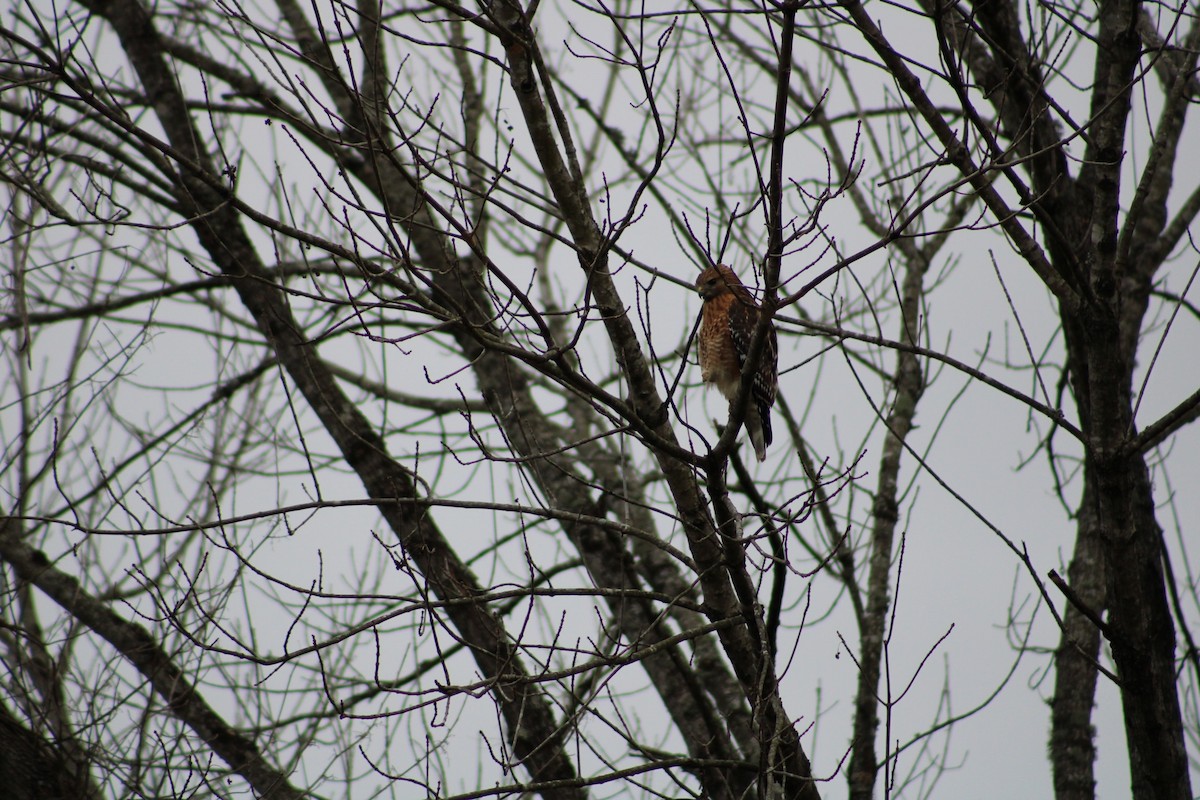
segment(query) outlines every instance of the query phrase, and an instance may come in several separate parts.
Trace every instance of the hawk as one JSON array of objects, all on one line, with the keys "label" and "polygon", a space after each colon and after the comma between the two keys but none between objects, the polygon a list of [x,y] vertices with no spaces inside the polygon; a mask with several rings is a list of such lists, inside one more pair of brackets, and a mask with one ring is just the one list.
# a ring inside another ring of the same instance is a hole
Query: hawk
[{"label": "hawk", "polygon": [[[698,352],[702,381],[716,386],[731,405],[736,400],[747,355],[759,315],[759,305],[729,266],[718,264],[703,271],[694,285],[703,300],[702,318],[698,341]],[[750,385],[751,396],[745,416],[745,427],[759,461],[764,461],[767,446],[772,442],[770,411],[777,395],[777,335],[774,325],[770,323],[764,348]]]}]

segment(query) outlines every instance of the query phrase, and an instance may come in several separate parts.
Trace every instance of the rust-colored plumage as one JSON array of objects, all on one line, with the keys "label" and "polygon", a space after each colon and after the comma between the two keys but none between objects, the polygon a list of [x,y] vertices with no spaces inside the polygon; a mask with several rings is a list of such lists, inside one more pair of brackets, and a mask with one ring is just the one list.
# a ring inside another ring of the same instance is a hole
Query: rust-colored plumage
[{"label": "rust-colored plumage", "polygon": [[[759,305],[729,266],[719,264],[705,270],[696,281],[696,288],[703,300],[702,320],[698,338],[698,349],[702,380],[717,387],[731,404],[736,400],[745,361],[759,316]],[[762,357],[756,368],[750,388],[752,397],[746,411],[745,426],[759,462],[764,461],[766,448],[772,441],[770,410],[775,400],[777,389],[777,335],[773,323],[769,328]]]}]

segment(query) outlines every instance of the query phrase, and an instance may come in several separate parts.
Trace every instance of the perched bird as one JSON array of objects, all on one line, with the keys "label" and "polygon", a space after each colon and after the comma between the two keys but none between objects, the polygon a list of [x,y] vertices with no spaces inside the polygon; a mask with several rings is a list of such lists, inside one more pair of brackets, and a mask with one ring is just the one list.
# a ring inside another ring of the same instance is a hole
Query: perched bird
[{"label": "perched bird", "polygon": [[[759,305],[729,266],[718,264],[704,270],[696,281],[696,289],[703,300],[702,320],[698,338],[699,361],[702,380],[708,384],[715,384],[731,405],[736,400],[744,366],[759,315]],[[759,462],[764,460],[767,446],[772,442],[770,411],[777,394],[777,333],[772,323],[768,328],[764,349],[750,385],[751,396],[745,416],[745,426]]]}]

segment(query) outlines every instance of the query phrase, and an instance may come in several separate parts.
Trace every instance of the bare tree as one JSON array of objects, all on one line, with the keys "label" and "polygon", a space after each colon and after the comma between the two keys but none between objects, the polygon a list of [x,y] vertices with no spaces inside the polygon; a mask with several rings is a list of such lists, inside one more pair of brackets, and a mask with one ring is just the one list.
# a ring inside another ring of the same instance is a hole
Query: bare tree
[{"label": "bare tree", "polygon": [[[816,797],[933,796],[955,762],[951,732],[1000,715],[1020,666],[1053,674],[1052,715],[1026,723],[1050,742],[1046,782],[1059,798],[1094,797],[1098,681],[1118,687],[1135,798],[1191,798],[1197,656],[1188,627],[1198,609],[1184,531],[1196,513],[1173,503],[1169,468],[1189,469],[1184,438],[1200,404],[1192,373],[1166,404],[1148,391],[1200,320],[1190,293],[1198,259],[1189,233],[1200,204],[1182,125],[1197,95],[1197,27],[1188,10],[1131,3],[1050,7],[1004,1],[912,8],[784,3],[650,8],[634,4],[228,4],[86,0],[14,6],[4,14],[0,170],[7,188],[1,539],[1,776],[18,796],[125,797]],[[947,652],[970,609],[947,609],[924,638],[904,631],[911,577],[937,558],[905,543],[938,535],[941,517],[967,512],[976,540],[1001,543],[1008,561],[967,567],[1018,573],[1004,628],[1013,641],[1010,666],[968,685],[969,707],[953,707]],[[770,324],[780,333],[781,396],[773,448],[759,467],[742,457],[745,404],[703,394],[693,351],[696,273],[715,262],[734,264],[763,306],[744,371],[756,368]],[[969,469],[946,469],[940,456],[965,394],[988,398],[974,429],[1018,418],[1002,449],[972,458],[1034,472],[1061,507],[1029,524],[1075,529],[1066,569],[993,517],[1005,490],[980,493]],[[942,310],[976,302],[1012,319],[998,358],[986,322]],[[811,668],[835,641],[837,698],[822,700]],[[941,684],[940,699],[923,708],[913,687]]]}]

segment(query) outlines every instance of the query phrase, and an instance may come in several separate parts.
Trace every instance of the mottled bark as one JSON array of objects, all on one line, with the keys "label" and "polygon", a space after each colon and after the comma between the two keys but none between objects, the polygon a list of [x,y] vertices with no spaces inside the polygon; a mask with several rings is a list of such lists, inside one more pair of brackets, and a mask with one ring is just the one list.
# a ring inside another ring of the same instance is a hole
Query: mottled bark
[{"label": "mottled bark", "polygon": [[[714,498],[717,521],[716,528],[690,462],[679,457],[682,453],[671,427],[648,360],[608,268],[608,246],[593,215],[586,187],[580,176],[570,132],[554,109],[552,85],[542,80],[538,64],[540,56],[534,32],[520,7],[513,3],[497,3],[489,15],[500,30],[500,39],[508,60],[509,78],[546,180],[572,236],[580,267],[586,272],[593,297],[607,331],[618,365],[630,386],[631,421],[647,426],[647,439],[675,504],[699,572],[699,581],[711,619],[725,619],[745,614],[735,584],[750,581],[743,567],[731,569],[718,534],[721,519],[720,500]],[[759,745],[765,766],[783,765],[775,775],[760,775],[760,780],[780,781],[786,794],[814,799],[819,795],[797,733],[783,709],[771,663],[762,657],[754,632],[755,620],[744,625],[722,627],[719,632],[723,647],[758,722]]]},{"label": "mottled bark", "polygon": [[113,25],[165,132],[178,168],[178,199],[206,251],[228,278],[293,381],[372,498],[379,500],[379,509],[434,592],[443,600],[469,601],[448,603],[446,611],[470,649],[483,675],[491,681],[516,756],[536,782],[544,782],[543,797],[567,799],[586,797],[546,698],[526,670],[502,624],[483,603],[470,601],[484,592],[477,579],[460,560],[426,511],[419,504],[391,502],[397,498],[409,500],[417,498],[414,476],[390,456],[380,434],[348,398],[292,316],[284,296],[257,255],[222,184],[166,61],[150,13],[135,0],[89,3],[89,7]]},{"label": "mottled bark", "polygon": [[105,604],[84,590],[76,579],[52,566],[44,554],[34,549],[16,536],[16,526],[6,519],[0,519],[0,557],[19,578],[35,586],[82,624],[108,643],[148,680],[151,687],[176,717],[192,730],[236,773],[241,775],[264,800],[299,800],[305,793],[289,783],[288,776],[265,758],[253,739],[238,732],[208,705],[195,684],[144,627],[121,617]]},{"label": "mottled bark", "polygon": [[[891,608],[891,572],[896,529],[899,518],[899,476],[907,438],[913,427],[918,403],[925,387],[919,356],[909,351],[899,350],[894,377],[895,394],[885,422],[886,430],[870,527],[866,608],[859,636],[859,672],[855,697],[852,740],[847,775],[851,800],[869,800],[873,795],[879,767],[876,745],[881,701],[879,688],[884,650],[885,631]],[[901,293],[899,341],[914,345],[919,344],[922,317],[923,280],[928,264],[924,255],[911,248],[909,252]]]},{"label": "mottled bark", "polygon": [[86,766],[76,763],[55,743],[41,738],[12,715],[8,709],[0,703],[0,784],[4,797],[9,800],[99,800],[100,796],[88,780]]},{"label": "mottled bark", "polygon": [[[1003,124],[998,129],[975,110],[965,82],[952,78],[965,115],[993,157],[1022,156],[1025,179],[1009,165],[997,170],[1022,199],[1046,242],[1046,254],[1030,244],[1024,223],[1006,216],[1005,204],[980,182],[968,151],[886,39],[858,3],[842,2],[920,113],[1035,272],[1058,299],[1066,340],[1068,371],[1083,438],[1083,504],[1070,582],[1097,614],[1108,609],[1110,642],[1120,681],[1135,798],[1186,798],[1191,797],[1174,665],[1175,632],[1168,607],[1152,489],[1143,455],[1128,446],[1135,436],[1133,374],[1150,281],[1166,252],[1152,241],[1165,224],[1165,202],[1183,110],[1175,98],[1186,80],[1175,53],[1168,57],[1176,78],[1131,215],[1121,220],[1120,196],[1131,93],[1142,52],[1137,26],[1145,23],[1136,0],[1108,0],[1099,4],[1095,20],[1096,67],[1090,89],[1091,113],[1082,126],[1087,149],[1077,176],[1072,177],[1057,110],[1047,94],[1046,79],[1023,34],[1018,6],[1006,0],[979,2],[969,18],[955,7],[926,4],[939,29],[943,59],[973,73]],[[1092,795],[1091,761],[1094,757],[1090,716],[1096,681],[1085,662],[1098,651],[1098,639],[1076,612],[1068,610],[1059,649],[1051,750],[1058,796],[1081,800]],[[1143,247],[1117,244],[1141,238]]]},{"label": "mottled bark", "polygon": [[[1063,628],[1055,655],[1054,693],[1051,702],[1050,758],[1056,800],[1092,800],[1095,790],[1096,733],[1092,720],[1098,674],[1094,664],[1100,655],[1100,632],[1086,614],[1073,604],[1068,604],[1063,613]],[[1074,550],[1068,572],[1068,581],[1077,598],[1096,615],[1101,615],[1106,607],[1105,574],[1105,555],[1096,520],[1094,504],[1086,495],[1080,507]]]}]

